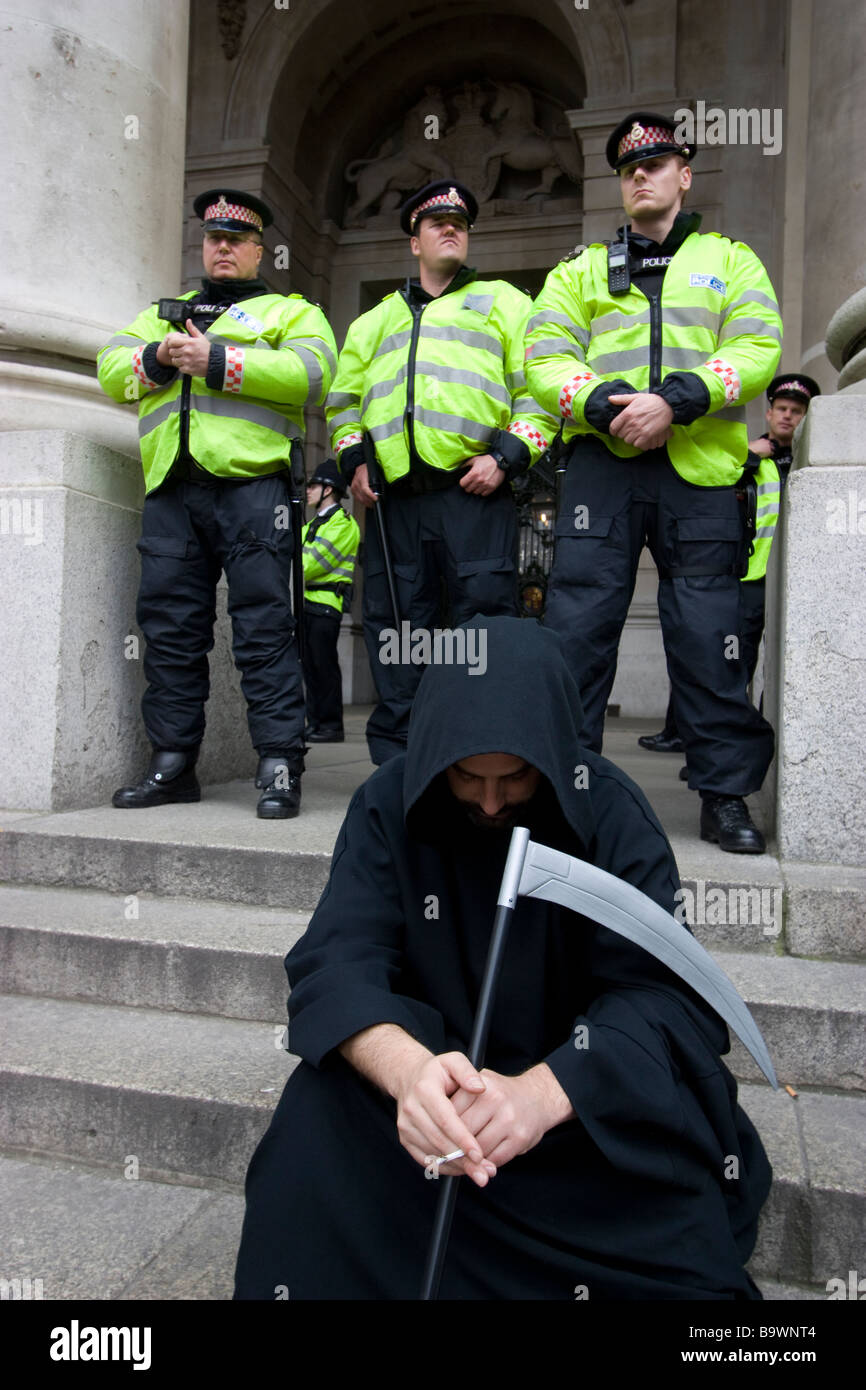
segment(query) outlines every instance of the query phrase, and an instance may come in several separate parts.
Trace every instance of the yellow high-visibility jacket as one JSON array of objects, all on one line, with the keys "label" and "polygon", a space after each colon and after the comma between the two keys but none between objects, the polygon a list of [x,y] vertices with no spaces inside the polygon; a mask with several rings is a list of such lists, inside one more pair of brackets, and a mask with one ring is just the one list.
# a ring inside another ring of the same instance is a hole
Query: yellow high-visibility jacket
[{"label": "yellow high-visibility jacket", "polygon": [[409,473],[412,440],[419,458],[436,469],[453,470],[472,457],[484,453],[498,428],[524,440],[533,463],[551,440],[557,428],[526,389],[523,361],[523,333],[532,302],[526,295],[505,281],[482,281],[461,274],[441,295],[413,311],[402,291],[392,293],[350,325],[326,409],[334,455],[362,441],[362,430],[370,433],[387,482]]},{"label": "yellow high-visibility jacket", "polygon": [[593,433],[618,457],[634,457],[639,449],[592,427],[583,415],[586,400],[602,381],[622,378],[637,391],[655,390],[670,372],[695,372],[709,392],[709,412],[687,425],[675,425],[666,446],[671,462],[687,483],[718,487],[735,483],[742,473],[748,445],[744,405],[764,390],[778,367],[783,329],[774,289],[760,260],[748,246],[715,234],[690,233],[679,246],[665,272],[657,312],[634,283],[625,294],[614,296],[608,290],[606,245],[594,243],[573,260],[562,262],[549,273],[528,323],[526,337],[526,373],[530,390],[543,407],[565,420],[564,438]]},{"label": "yellow high-visibility jacket", "polygon": [[[220,389],[211,389],[201,377],[178,373],[165,385],[150,378],[142,360],[147,344],[160,341],[177,326],[159,318],[156,305],[144,310],[129,326],[109,340],[97,355],[100,386],[117,402],[138,404],[141,455],[148,493],[164,481],[184,441],[196,463],[216,476],[229,478],[265,476],[288,462],[291,439],[304,434],[303,410],[305,403],[322,404],[336,367],[336,342],[323,312],[298,295],[255,295],[227,307],[206,333],[211,342],[225,346],[225,368]],[[188,300],[197,292],[193,291],[179,297]]]},{"label": "yellow high-visibility jacket", "polygon": [[757,491],[756,532],[749,561],[748,571],[744,577],[744,582],[757,580],[765,577],[771,549],[780,513],[782,485],[778,466],[772,457],[761,458],[760,465],[755,474]]},{"label": "yellow high-visibility jacket", "polygon": [[302,530],[303,552],[304,599],[331,607],[340,615],[344,610],[344,600],[352,583],[356,556],[360,542],[360,532],[357,522],[337,503],[332,512],[321,520],[316,516]]}]

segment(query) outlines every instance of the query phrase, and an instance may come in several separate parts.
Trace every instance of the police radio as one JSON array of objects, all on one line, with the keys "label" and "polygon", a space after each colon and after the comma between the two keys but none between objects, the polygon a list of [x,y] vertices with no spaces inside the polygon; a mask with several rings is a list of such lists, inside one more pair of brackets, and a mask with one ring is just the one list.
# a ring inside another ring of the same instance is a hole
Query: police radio
[{"label": "police radio", "polygon": [[608,244],[608,290],[611,295],[620,295],[626,293],[630,288],[630,281],[628,239],[629,226],[627,223],[623,229],[623,241]]},{"label": "police radio", "polygon": [[156,301],[158,317],[167,322],[184,326],[188,318],[208,318],[212,321],[226,311],[227,305],[214,305],[169,298],[162,298]]}]

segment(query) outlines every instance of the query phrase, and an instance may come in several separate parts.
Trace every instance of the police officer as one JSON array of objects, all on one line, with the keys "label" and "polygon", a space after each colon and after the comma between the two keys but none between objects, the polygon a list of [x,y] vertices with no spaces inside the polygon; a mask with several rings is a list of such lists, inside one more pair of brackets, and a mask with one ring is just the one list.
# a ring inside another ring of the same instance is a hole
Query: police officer
[{"label": "police officer", "polygon": [[344,741],[341,673],[337,653],[341,618],[350,598],[355,561],[361,537],[357,523],[339,503],[346,490],[346,484],[334,459],[328,459],[319,465],[307,486],[307,505],[315,508],[315,516],[303,529],[304,616],[305,634],[304,672],[307,701],[307,743]]},{"label": "police officer", "polygon": [[764,389],[778,362],[782,330],[775,294],[762,264],[747,246],[716,235],[699,235],[700,216],[682,211],[694,148],[676,138],[673,120],[641,110],[628,115],[611,134],[606,151],[610,166],[618,171],[627,219],[617,244],[592,246],[550,272],[527,330],[527,380],[535,398],[564,419],[564,438],[573,441],[565,482],[545,622],[573,636],[589,746],[600,749],[606,702],[614,679],[618,644],[633,590],[641,548],[648,543],[659,570],[659,610],[679,726],[688,754],[691,786],[701,793],[701,836],[735,852],[764,852],[764,838],[752,822],[742,798],[760,788],[773,752],[773,732],[749,701],[739,643],[739,579],[744,570],[744,524],[737,487],[748,453],[743,403]]},{"label": "police officer", "polygon": [[[477,214],[477,200],[463,184],[442,179],[427,185],[404,202],[399,219],[418,264],[418,275],[350,326],[326,410],[334,452],[359,504],[373,506],[363,435],[368,434],[386,482],[384,513],[395,576],[400,622],[429,630],[440,621],[443,582],[455,626],[476,613],[516,616],[516,511],[508,480],[528,467],[546,447],[556,428],[526,390],[523,366],[523,332],[531,303],[523,293],[503,280],[480,281],[466,264],[470,228]],[[379,764],[404,750],[412,701],[423,667],[380,662],[380,634],[394,624],[377,530],[371,525],[366,528],[364,572],[364,629],[380,701],[366,727],[371,757]]]},{"label": "police officer", "polygon": [[756,534],[747,572],[741,584],[743,658],[747,671],[747,684],[751,684],[756,668],[760,643],[764,627],[766,571],[781,504],[781,496],[792,462],[793,434],[805,415],[814,396],[821,394],[819,386],[811,377],[799,372],[788,372],[775,376],[767,390],[769,407],[766,413],[768,431],[749,443],[749,452],[756,464],[755,479],[757,490]]},{"label": "police officer", "polygon": [[263,229],[274,219],[264,202],[246,193],[222,187],[199,195],[193,206],[203,222],[203,288],[162,304],[146,309],[98,353],[100,385],[114,400],[138,402],[140,444],[147,492],[142,517],[140,586],[136,618],[146,640],[144,667],[148,685],[141,707],[153,757],[140,783],[116,791],[112,804],[129,809],[201,799],[194,768],[205,727],[204,705],[209,691],[207,654],[213,645],[216,583],[226,571],[234,653],[247,703],[250,737],[260,756],[255,785],[263,789],[256,811],[261,818],[285,818],[299,814],[305,706],[289,593],[292,551],[287,470],[291,440],[303,435],[303,406],[323,402],[336,366],[336,344],[323,313],[298,295],[276,295],[259,276]]},{"label": "police officer", "polygon": [[[768,431],[758,439],[749,442],[748,466],[753,474],[757,497],[756,530],[748,568],[740,587],[741,609],[740,635],[747,687],[753,681],[764,625],[766,571],[781,504],[781,495],[792,461],[793,432],[805,416],[810,400],[821,391],[812,378],[802,373],[782,373],[773,379],[766,393],[770,406],[766,413]],[[678,733],[671,694],[664,727],[660,734],[639,737],[638,743],[651,751],[683,752],[684,744]],[[686,769],[681,769],[680,778],[686,780]]]}]

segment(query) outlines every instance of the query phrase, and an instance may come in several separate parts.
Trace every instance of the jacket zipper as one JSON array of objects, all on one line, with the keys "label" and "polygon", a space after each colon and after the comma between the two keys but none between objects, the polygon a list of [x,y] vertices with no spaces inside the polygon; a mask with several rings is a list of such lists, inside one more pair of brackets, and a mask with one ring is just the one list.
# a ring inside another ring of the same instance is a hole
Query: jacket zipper
[{"label": "jacket zipper", "polygon": [[659,295],[648,296],[650,311],[650,368],[649,389],[652,393],[662,384],[661,365],[661,308]]},{"label": "jacket zipper", "polygon": [[407,382],[407,400],[405,414],[409,445],[410,469],[412,456],[416,454],[414,436],[415,378],[415,369],[418,341],[420,333],[421,316],[426,305],[422,304],[417,306],[410,306],[413,317],[413,324],[408,361]]},{"label": "jacket zipper", "polygon": [[191,379],[190,375],[185,375],[182,384],[180,407],[180,424],[179,457],[184,460],[189,459],[189,424],[190,410],[189,403],[191,391]]}]

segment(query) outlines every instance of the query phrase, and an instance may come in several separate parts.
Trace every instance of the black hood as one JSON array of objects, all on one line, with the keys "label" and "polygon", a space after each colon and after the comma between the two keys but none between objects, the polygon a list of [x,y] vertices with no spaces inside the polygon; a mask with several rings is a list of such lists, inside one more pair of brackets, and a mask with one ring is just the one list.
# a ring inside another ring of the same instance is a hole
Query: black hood
[{"label": "black hood", "polygon": [[[579,745],[582,711],[578,689],[568,670],[559,636],[530,619],[475,616],[456,631],[465,633],[467,659],[459,664],[429,664],[419,685],[412,710],[404,775],[404,809],[409,835],[422,840],[440,839],[442,828],[455,821],[453,800],[441,775],[452,764],[473,755],[498,752],[520,757],[541,772],[558,804],[557,809],[585,848],[595,834],[595,820],[585,777],[576,776],[576,768],[595,759]],[[550,791],[542,785],[532,802],[534,813],[519,819],[525,824],[550,816]],[[459,647],[445,648],[459,656]]]}]

